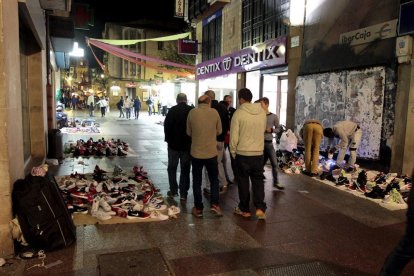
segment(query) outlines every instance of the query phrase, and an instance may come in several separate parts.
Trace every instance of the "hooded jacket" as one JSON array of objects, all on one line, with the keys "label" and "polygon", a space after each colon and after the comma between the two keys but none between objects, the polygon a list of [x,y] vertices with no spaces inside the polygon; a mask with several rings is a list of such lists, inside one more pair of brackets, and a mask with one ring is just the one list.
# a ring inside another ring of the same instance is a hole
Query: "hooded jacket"
[{"label": "hooded jacket", "polygon": [[230,133],[230,152],[234,158],[236,154],[246,156],[258,156],[263,155],[264,145],[264,136],[267,121],[265,112],[259,103],[253,103],[246,102],[236,109],[231,122]]}]

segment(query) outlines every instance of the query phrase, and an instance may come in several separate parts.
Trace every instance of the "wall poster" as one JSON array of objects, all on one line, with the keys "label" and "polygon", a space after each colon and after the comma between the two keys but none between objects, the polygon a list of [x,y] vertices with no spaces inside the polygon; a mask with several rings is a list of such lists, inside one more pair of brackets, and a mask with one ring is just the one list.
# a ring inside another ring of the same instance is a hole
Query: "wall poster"
[{"label": "wall poster", "polygon": [[375,67],[370,69],[337,72],[300,76],[297,79],[296,96],[296,113],[295,118],[297,131],[303,126],[303,122],[308,119],[317,119],[321,121],[324,127],[332,127],[337,121],[350,120],[358,123],[363,131],[363,137],[358,152],[358,157],[373,159],[379,159],[383,115],[385,76],[385,71],[384,67]]}]

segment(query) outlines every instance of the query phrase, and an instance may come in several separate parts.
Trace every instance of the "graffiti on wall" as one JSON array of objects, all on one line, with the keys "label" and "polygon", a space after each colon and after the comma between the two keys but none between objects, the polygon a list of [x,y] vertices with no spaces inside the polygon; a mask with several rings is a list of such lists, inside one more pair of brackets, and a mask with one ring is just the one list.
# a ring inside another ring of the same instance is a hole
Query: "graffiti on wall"
[{"label": "graffiti on wall", "polygon": [[379,155],[382,129],[384,98],[385,70],[382,66],[363,70],[344,71],[336,73],[325,73],[298,77],[297,81],[296,102],[296,121],[297,130],[301,128],[305,120],[310,119],[317,119],[321,121],[324,127],[332,127],[336,122],[344,120],[351,120],[359,124],[363,131],[363,135],[360,147],[358,151],[358,156],[363,158],[378,159]]}]

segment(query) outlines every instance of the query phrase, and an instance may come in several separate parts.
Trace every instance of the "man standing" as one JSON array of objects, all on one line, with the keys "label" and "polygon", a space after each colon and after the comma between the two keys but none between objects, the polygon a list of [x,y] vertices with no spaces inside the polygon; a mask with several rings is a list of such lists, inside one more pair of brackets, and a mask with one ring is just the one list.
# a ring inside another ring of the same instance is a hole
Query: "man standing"
[{"label": "man standing", "polygon": [[138,96],[136,96],[135,100],[134,98],[133,108],[134,106],[134,111],[135,119],[137,120],[139,118],[139,114],[141,107],[141,102]]},{"label": "man standing", "polygon": [[266,128],[264,136],[264,165],[269,158],[272,167],[273,187],[280,190],[284,190],[284,186],[278,182],[278,175],[277,171],[278,167],[277,158],[275,149],[273,145],[273,133],[278,130],[279,124],[279,119],[277,115],[270,112],[268,108],[269,106],[269,99],[266,97],[262,97],[259,101],[266,114],[267,122]]},{"label": "man standing", "polygon": [[123,96],[121,96],[120,99],[117,104],[117,107],[120,112],[119,118],[124,117],[123,109],[124,103]]},{"label": "man standing", "polygon": [[126,96],[124,104],[124,106],[126,110],[126,118],[129,119],[130,119],[131,115],[132,102],[128,96]]},{"label": "man standing", "polygon": [[87,101],[87,103],[89,111],[89,116],[92,117],[93,117],[93,114],[95,105],[95,101],[93,93],[92,93],[88,96]]},{"label": "man standing", "polygon": [[[229,129],[229,123],[227,115],[227,107],[215,100],[215,92],[211,90],[205,91],[205,95],[209,96],[211,100],[211,108],[214,108],[219,114],[222,127],[222,133],[217,136],[217,152],[218,172],[219,186],[221,190],[226,190],[228,185],[224,169],[223,160],[225,135]],[[210,183],[208,179],[207,173],[205,173],[206,186],[205,191],[206,193],[210,193]]]},{"label": "man standing", "polygon": [[187,134],[192,138],[191,149],[193,182],[194,206],[192,210],[192,214],[197,217],[203,217],[203,206],[201,189],[202,179],[202,170],[205,165],[211,185],[211,195],[210,199],[211,207],[211,212],[218,216],[222,215],[219,205],[219,190],[216,137],[222,132],[221,120],[216,110],[210,107],[211,99],[208,95],[204,95],[198,98],[198,107],[190,111],[187,120]]},{"label": "man standing", "polygon": [[335,168],[339,168],[344,167],[342,163],[344,159],[346,152],[349,146],[350,157],[348,161],[349,171],[353,171],[356,160],[357,151],[360,144],[361,139],[362,135],[362,131],[358,124],[351,121],[339,121],[331,128],[325,128],[323,131],[324,136],[330,138],[329,143],[332,146],[334,142],[334,138],[339,138],[340,140],[339,145],[338,143],[339,151]]},{"label": "man standing", "polygon": [[300,134],[304,140],[305,150],[304,159],[305,157],[305,170],[303,173],[310,176],[318,176],[318,170],[319,156],[320,146],[323,136],[323,128],[321,122],[317,120],[307,120],[304,124],[302,130],[301,128]]},{"label": "man standing", "polygon": [[264,200],[263,162],[264,136],[266,128],[266,116],[265,112],[259,103],[251,104],[252,94],[250,90],[246,88],[242,88],[238,92],[239,107],[234,114],[232,119],[230,131],[230,151],[233,157],[235,157],[237,170],[238,179],[239,202],[238,207],[235,208],[234,213],[247,218],[251,216],[249,205],[250,201],[249,177],[252,184],[253,202],[256,208],[256,214],[257,218],[262,220],[266,219],[265,210],[266,212],[266,204]]},{"label": "man standing", "polygon": [[[165,141],[168,143],[168,171],[169,185],[170,189],[167,195],[172,198],[178,195],[178,188],[180,192],[180,200],[184,202],[187,200],[187,196],[190,185],[190,177],[191,159],[190,155],[191,139],[186,133],[186,125],[188,114],[193,107],[187,106],[187,96],[183,93],[179,93],[176,99],[177,105],[171,108],[166,117],[164,124]],[[179,186],[178,186],[176,177],[178,164],[180,161],[180,175]]]},{"label": "man standing", "polygon": [[153,102],[151,98],[152,97],[149,97],[146,102],[146,103],[148,107],[148,113],[150,117],[152,114],[152,108]]}]

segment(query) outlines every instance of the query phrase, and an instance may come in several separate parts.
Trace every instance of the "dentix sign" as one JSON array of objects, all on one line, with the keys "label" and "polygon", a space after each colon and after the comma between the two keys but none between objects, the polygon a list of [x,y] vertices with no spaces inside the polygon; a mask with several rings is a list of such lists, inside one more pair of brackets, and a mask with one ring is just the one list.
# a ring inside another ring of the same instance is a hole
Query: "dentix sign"
[{"label": "dentix sign", "polygon": [[397,19],[385,22],[349,32],[341,34],[339,40],[339,44],[348,44],[352,46],[371,42],[378,39],[384,39],[388,38],[395,37],[397,33]]},{"label": "dentix sign", "polygon": [[256,70],[267,67],[271,67],[286,64],[286,37],[279,37],[279,38],[267,41],[259,46],[246,48],[240,51],[201,63],[196,66],[196,80],[204,79],[228,74],[249,71]]}]

